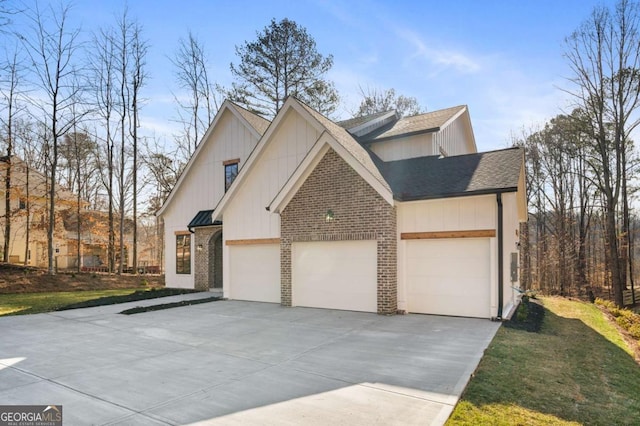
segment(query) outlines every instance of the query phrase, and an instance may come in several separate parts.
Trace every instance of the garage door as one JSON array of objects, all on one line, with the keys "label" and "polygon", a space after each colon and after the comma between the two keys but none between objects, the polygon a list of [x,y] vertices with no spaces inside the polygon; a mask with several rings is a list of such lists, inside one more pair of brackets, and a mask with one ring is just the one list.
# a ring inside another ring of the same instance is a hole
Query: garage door
[{"label": "garage door", "polygon": [[251,245],[229,246],[230,264],[230,299],[280,303],[281,299],[280,284],[280,244],[257,244]]},{"label": "garage door", "polygon": [[490,244],[487,238],[478,239],[458,239],[414,240],[406,241],[406,269],[408,308],[409,312],[486,318],[490,318]]},{"label": "garage door", "polygon": [[377,312],[377,241],[333,241],[331,242],[297,242],[292,244],[292,289],[293,305],[300,306],[372,312]]}]

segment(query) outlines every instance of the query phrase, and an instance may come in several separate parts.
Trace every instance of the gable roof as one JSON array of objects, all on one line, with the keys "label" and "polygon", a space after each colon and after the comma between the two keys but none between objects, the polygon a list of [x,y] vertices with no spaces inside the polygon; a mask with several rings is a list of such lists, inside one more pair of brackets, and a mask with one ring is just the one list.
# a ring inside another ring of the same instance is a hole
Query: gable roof
[{"label": "gable roof", "polygon": [[[336,148],[341,148],[358,164],[362,166],[365,172],[381,185],[382,191],[387,192],[391,198],[391,189],[383,177],[373,161],[368,150],[363,147],[344,129],[304,103],[293,97],[289,96],[269,127],[239,172],[234,182],[215,208],[212,219],[217,220],[228,203],[239,189],[250,170],[270,141],[280,123],[292,108],[306,118],[308,122],[320,132],[316,145],[328,133],[336,142]],[[310,150],[307,156],[312,155]]]},{"label": "gable roof", "polygon": [[232,104],[237,110],[254,129],[261,135],[265,133],[267,129],[270,124],[270,121],[234,103]]},{"label": "gable roof", "polygon": [[226,99],[221,106],[208,129],[201,139],[197,147],[188,162],[161,208],[156,212],[156,216],[162,215],[171,202],[175,194],[179,189],[188,173],[200,154],[209,137],[213,132],[225,111],[228,111],[235,115],[254,135],[259,140],[269,126],[269,122],[263,118],[239,106]]},{"label": "gable roof", "polygon": [[455,118],[467,110],[466,104],[454,107],[448,108],[418,115],[402,118],[364,135],[360,139],[361,142],[371,142],[378,141],[416,134],[439,131],[443,127]]},{"label": "gable roof", "polygon": [[389,110],[363,116],[357,117],[353,117],[353,118],[336,122],[336,124],[348,130],[350,130],[368,122],[376,119],[386,115],[390,113],[395,113],[395,111]]},{"label": "gable roof", "polygon": [[326,128],[327,132],[343,147],[375,178],[388,190],[392,190],[371,157],[371,152],[358,143],[346,130],[305,104],[301,102],[299,103],[308,111],[310,115]]},{"label": "gable roof", "polygon": [[408,201],[505,192],[513,192],[517,191],[524,158],[524,150],[520,147],[494,151],[446,157],[432,156],[415,158],[386,162],[376,158],[376,164],[393,190],[394,198],[399,201]]}]

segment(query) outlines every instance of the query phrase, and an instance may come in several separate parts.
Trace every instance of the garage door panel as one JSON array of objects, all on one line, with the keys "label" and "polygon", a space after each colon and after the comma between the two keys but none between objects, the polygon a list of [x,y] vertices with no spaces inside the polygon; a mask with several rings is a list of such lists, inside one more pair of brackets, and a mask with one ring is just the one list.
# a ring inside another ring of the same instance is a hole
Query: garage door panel
[{"label": "garage door panel", "polygon": [[276,244],[258,244],[252,245],[233,246],[229,247],[230,265],[230,279],[231,283],[230,294],[232,299],[278,303],[281,301],[280,280],[280,246]]},{"label": "garage door panel", "polygon": [[294,305],[301,306],[373,312],[377,311],[377,241],[324,241],[322,242],[297,242],[292,244],[292,293]]},{"label": "garage door panel", "polygon": [[486,318],[490,316],[490,251],[489,239],[461,239],[408,241],[406,246],[407,258],[405,267],[407,283],[408,305],[410,312],[463,316],[481,317]]}]

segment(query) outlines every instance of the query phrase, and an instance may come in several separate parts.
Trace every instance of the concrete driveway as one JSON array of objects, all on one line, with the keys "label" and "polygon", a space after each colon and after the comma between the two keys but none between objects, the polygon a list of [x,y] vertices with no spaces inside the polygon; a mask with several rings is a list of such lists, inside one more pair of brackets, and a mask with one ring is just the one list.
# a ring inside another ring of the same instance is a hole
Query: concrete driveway
[{"label": "concrete driveway", "polygon": [[[0,405],[63,404],[64,425],[111,424],[160,425],[169,424],[400,424],[441,424],[445,422],[499,325],[486,320],[417,315],[384,317],[373,314],[304,308],[284,308],[274,304],[231,301],[222,301],[127,316],[116,313],[129,307],[160,302],[146,301],[137,303],[44,314],[0,318]],[[206,293],[165,298],[162,302],[205,297]]]}]

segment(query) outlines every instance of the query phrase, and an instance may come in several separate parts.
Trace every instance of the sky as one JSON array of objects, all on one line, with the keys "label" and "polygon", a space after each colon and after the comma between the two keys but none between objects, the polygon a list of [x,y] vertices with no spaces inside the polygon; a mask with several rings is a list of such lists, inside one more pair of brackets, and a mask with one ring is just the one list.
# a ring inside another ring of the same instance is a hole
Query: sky
[{"label": "sky", "polygon": [[[316,42],[319,53],[334,56],[334,65],[328,75],[341,95],[341,105],[337,112],[338,119],[350,118],[361,100],[360,89],[395,89],[397,93],[416,98],[428,112],[462,104],[468,105],[478,148],[481,152],[510,146],[513,136],[541,125],[553,116],[571,110],[571,98],[560,89],[568,87],[571,72],[563,55],[565,38],[575,31],[601,1],[589,0],[511,0],[401,1],[287,0],[281,1],[129,0],[129,15],[140,22],[150,47],[147,59],[148,81],[142,93],[146,101],[141,114],[142,131],[170,142],[177,129],[174,95],[179,95],[170,58],[176,51],[179,39],[192,32],[203,42],[209,61],[210,78],[225,87],[233,81],[229,68],[230,62],[237,62],[235,47],[251,40],[274,18],[280,20],[286,17],[305,27]],[[70,21],[87,33],[112,24],[122,12],[126,3],[117,1],[74,0]]]}]

